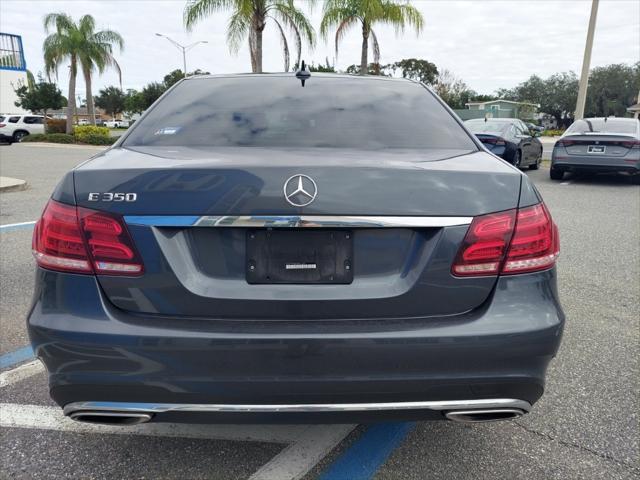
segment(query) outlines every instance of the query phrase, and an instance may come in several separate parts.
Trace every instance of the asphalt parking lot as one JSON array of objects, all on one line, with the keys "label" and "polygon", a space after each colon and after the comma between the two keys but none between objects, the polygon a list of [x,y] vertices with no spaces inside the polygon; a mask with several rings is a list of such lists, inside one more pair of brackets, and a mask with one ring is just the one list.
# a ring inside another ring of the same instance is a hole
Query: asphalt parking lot
[{"label": "asphalt parking lot", "polygon": [[395,479],[457,478],[462,479],[508,478],[512,479],[585,478],[630,479],[640,476],[640,461],[638,400],[640,389],[640,189],[623,176],[567,176],[563,182],[550,182],[547,168],[528,173],[544,197],[561,231],[562,254],[559,263],[559,284],[567,321],[563,344],[549,371],[546,394],[528,416],[502,423],[465,425],[445,422],[362,425],[233,426],[167,425],[148,424],[130,428],[87,426],[67,421],[48,397],[44,370],[31,357],[24,323],[32,291],[34,264],[29,247],[33,225],[58,179],[71,167],[99,151],[95,148],[24,145],[0,146],[0,174],[28,180],[28,190],[0,194],[0,478],[119,478],[312,479],[335,480],[360,478]]}]

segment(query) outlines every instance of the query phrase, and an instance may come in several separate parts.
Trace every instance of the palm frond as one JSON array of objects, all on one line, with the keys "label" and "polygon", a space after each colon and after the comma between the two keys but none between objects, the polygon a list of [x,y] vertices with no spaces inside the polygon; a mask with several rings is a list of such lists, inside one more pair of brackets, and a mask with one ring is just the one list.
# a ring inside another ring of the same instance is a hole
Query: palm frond
[{"label": "palm frond", "polygon": [[338,7],[330,10],[325,10],[320,26],[320,35],[326,39],[331,28],[340,26],[345,20],[350,19],[356,20],[361,18],[356,9],[343,7]]},{"label": "palm frond", "polygon": [[[283,27],[279,21],[274,16],[269,16],[274,22],[277,26],[280,33],[281,42],[283,50],[284,62],[284,72],[288,72],[290,64],[290,56],[288,44],[286,35]],[[298,54],[298,59],[297,61],[299,65],[300,58]]]},{"label": "palm frond", "polygon": [[370,29],[370,39],[372,47],[373,55],[373,63],[379,66],[380,60],[380,49],[376,34],[375,33],[373,29]]},{"label": "palm frond", "polygon": [[230,18],[227,27],[227,41],[231,53],[236,54],[240,48],[241,44],[251,30],[251,15],[247,15],[245,11],[236,10]]},{"label": "palm frond", "polygon": [[338,56],[339,44],[346,34],[346,32],[350,26],[354,25],[358,20],[356,17],[348,17],[341,22],[336,30],[335,39],[335,47],[336,59]]},{"label": "palm frond", "polygon": [[91,36],[95,29],[95,20],[92,15],[83,15],[80,19],[78,23],[78,30],[82,33],[85,38]]},{"label": "palm frond", "polygon": [[54,27],[58,33],[66,32],[76,29],[76,25],[75,24],[70,16],[64,13],[51,13],[46,15],[43,19],[43,24],[46,31],[48,32],[50,28]]},{"label": "palm frond", "polygon": [[195,24],[214,13],[218,11],[225,10],[231,8],[235,10],[240,10],[239,4],[244,3],[250,3],[245,0],[189,0],[186,5],[183,16],[184,25],[189,32]]},{"label": "palm frond", "polygon": [[275,0],[267,7],[267,11],[271,11],[281,21],[293,31],[296,31],[300,39],[305,39],[311,47],[315,46],[315,31],[311,23],[305,14],[293,4],[293,0]]}]

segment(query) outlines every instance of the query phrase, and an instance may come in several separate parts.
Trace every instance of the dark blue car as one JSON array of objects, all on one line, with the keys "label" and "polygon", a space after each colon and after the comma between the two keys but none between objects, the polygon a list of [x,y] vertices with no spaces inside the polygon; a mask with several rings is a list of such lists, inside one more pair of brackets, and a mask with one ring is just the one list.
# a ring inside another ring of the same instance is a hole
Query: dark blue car
[{"label": "dark blue car", "polygon": [[515,118],[486,118],[467,120],[465,125],[482,143],[490,152],[502,158],[518,168],[527,167],[532,170],[537,170],[542,160],[543,149],[542,144],[537,137],[540,135],[539,128]]},{"label": "dark blue car", "polygon": [[153,105],[113,147],[71,170],[56,188],[34,231],[33,249],[37,264],[35,296],[27,322],[32,344],[48,370],[51,396],[76,421],[129,424],[150,421],[217,422],[346,422],[400,418],[482,421],[511,418],[527,412],[543,393],[546,368],[559,348],[564,319],[556,287],[557,229],[537,190],[524,174],[489,154],[434,93],[413,81],[313,73],[304,83],[291,74],[202,76],[182,80]]}]

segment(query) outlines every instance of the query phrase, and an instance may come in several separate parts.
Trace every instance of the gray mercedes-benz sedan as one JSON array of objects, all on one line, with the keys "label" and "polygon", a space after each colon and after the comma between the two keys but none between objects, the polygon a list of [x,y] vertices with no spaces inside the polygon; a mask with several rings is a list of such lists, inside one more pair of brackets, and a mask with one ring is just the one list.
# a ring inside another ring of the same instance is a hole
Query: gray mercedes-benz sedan
[{"label": "gray mercedes-benz sedan", "polygon": [[572,124],[555,144],[552,154],[550,176],[554,180],[562,180],[565,172],[570,172],[625,173],[631,175],[633,181],[640,184],[640,120],[636,118],[604,117],[606,118],[587,118],[578,120]]},{"label": "gray mercedes-benz sedan", "polygon": [[27,324],[34,349],[48,369],[51,396],[74,420],[127,425],[148,421],[217,422],[346,422],[400,418],[481,421],[505,419],[527,413],[543,393],[546,369],[559,348],[564,320],[556,285],[556,261],[559,251],[558,231],[542,198],[526,175],[484,149],[447,106],[425,86],[408,80],[307,73],[303,74],[199,76],[183,80],[161,97],[113,147],[76,167],[59,183],[34,230],[33,251],[37,262],[36,289]]}]

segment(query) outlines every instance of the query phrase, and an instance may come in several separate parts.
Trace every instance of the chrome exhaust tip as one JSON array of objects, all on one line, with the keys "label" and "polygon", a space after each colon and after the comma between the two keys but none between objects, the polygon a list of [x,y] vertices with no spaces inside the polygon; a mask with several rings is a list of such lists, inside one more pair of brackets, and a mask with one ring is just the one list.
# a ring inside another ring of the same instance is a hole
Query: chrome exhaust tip
[{"label": "chrome exhaust tip", "polygon": [[515,408],[498,408],[494,409],[458,410],[449,411],[445,413],[445,417],[449,420],[464,423],[479,423],[513,419],[523,415],[525,411]]},{"label": "chrome exhaust tip", "polygon": [[125,425],[125,426],[145,423],[151,420],[152,415],[147,413],[131,413],[107,411],[76,411],[69,414],[69,416],[72,420],[84,423],[108,425],[116,426],[119,425]]}]

